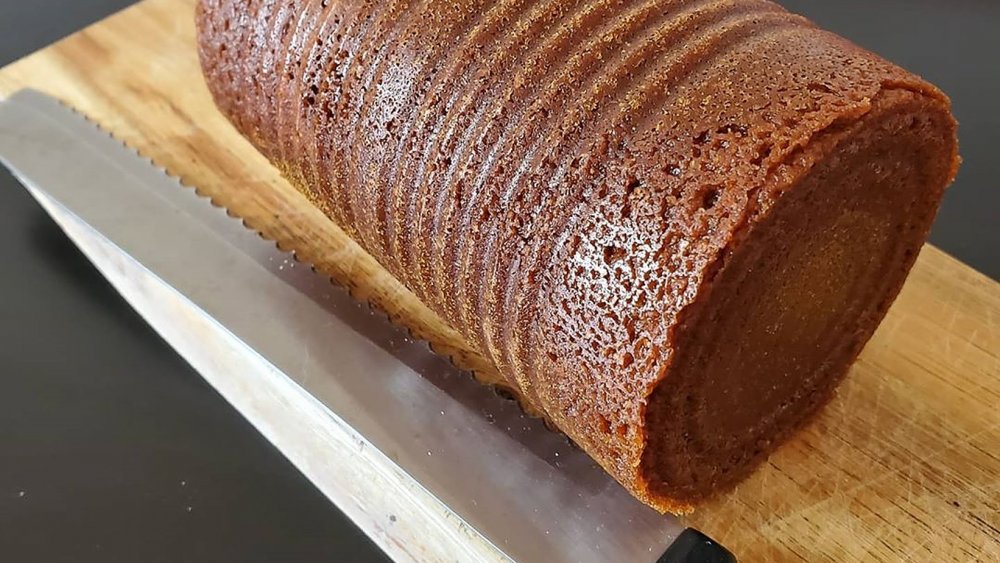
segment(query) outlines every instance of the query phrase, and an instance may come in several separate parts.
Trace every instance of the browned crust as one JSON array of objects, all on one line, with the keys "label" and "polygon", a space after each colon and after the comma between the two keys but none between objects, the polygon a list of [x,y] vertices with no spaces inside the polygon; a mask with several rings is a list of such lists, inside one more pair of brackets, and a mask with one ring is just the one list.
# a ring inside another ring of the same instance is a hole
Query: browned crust
[{"label": "browned crust", "polygon": [[[947,100],[935,87],[763,0],[464,0],[459,2],[359,1],[202,0],[198,9],[199,47],[207,82],[220,109],[317,205],[497,366],[509,386],[580,445],[636,496],[662,510],[686,510],[690,497],[648,487],[641,466],[648,440],[645,407],[657,384],[668,375],[682,330],[710,294],[711,282],[731,251],[753,240],[754,227],[815,164],[836,154],[834,139],[864,122],[884,92],[908,91],[926,101],[926,111],[948,115]],[[921,188],[934,208],[956,165],[953,120],[928,133],[945,139],[938,166],[947,173]],[[906,272],[893,282],[894,295]],[[854,355],[839,360],[844,370]]]}]

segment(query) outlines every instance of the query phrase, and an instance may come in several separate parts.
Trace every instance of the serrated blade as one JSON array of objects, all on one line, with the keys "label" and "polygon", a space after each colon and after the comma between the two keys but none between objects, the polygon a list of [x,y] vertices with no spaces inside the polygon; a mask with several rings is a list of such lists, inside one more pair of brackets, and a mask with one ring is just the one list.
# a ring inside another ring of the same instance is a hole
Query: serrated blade
[{"label": "serrated blade", "polygon": [[101,271],[158,332],[375,541],[396,559],[514,559],[522,561],[654,561],[684,529],[676,518],[661,516],[632,498],[581,451],[440,358],[388,320],[257,235],[68,108],[38,92],[23,91],[0,103],[0,158]]}]

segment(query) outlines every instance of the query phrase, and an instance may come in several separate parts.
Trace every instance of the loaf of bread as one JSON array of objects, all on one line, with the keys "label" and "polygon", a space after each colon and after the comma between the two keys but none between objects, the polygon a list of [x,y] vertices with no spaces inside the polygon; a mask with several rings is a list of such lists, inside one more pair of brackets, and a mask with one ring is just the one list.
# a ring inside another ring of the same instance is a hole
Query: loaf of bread
[{"label": "loaf of bread", "polygon": [[766,0],[201,0],[197,15],[200,56],[217,107],[313,202],[498,368],[510,389],[574,440],[635,496],[661,511],[679,511],[738,482],[826,403],[895,298],[924,241],[945,188],[957,171],[956,127],[947,98],[934,86]]}]

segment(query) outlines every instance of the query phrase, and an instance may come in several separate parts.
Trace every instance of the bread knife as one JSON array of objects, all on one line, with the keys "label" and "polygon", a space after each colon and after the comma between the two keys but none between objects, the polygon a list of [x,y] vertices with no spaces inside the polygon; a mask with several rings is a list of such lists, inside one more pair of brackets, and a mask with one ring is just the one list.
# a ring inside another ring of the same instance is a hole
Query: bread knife
[{"label": "bread knife", "polygon": [[389,556],[398,561],[595,561],[728,562],[736,559],[719,544],[671,516],[662,516],[633,498],[589,458],[565,439],[430,351],[428,346],[290,254],[281,250],[65,105],[37,91],[23,90],[0,103],[0,159],[96,267],[151,326]]}]

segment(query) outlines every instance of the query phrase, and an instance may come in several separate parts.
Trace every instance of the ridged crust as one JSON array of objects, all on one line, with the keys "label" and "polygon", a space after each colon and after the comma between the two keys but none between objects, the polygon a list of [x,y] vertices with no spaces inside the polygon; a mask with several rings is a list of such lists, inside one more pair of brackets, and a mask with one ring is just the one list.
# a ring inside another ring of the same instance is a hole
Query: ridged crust
[{"label": "ridged crust", "polygon": [[[925,82],[765,0],[389,0],[385,2],[333,0],[202,0],[197,11],[200,53],[208,83],[219,107],[292,181],[372,255],[495,364],[511,389],[575,440],[636,496],[662,510],[681,510],[728,483],[715,480],[698,490],[671,487],[667,474],[691,461],[647,452],[651,433],[683,440],[675,427],[649,427],[647,404],[660,384],[691,376],[670,371],[687,328],[687,312],[713,306],[712,283],[728,257],[754,243],[755,226],[819,163],[840,157],[816,142],[832,131],[868,127],[865,120],[885,91],[901,91],[912,97],[905,110],[925,124],[914,139],[927,138],[928,163],[902,157],[899,181],[923,206],[908,245],[919,244],[957,163],[954,127],[944,95]],[[910,265],[885,258],[892,278],[878,294],[851,296],[842,311],[892,300]],[[725,471],[743,476],[759,455]],[[837,380],[854,354],[835,357]],[[881,315],[864,318],[861,333],[870,334]],[[884,211],[874,222],[897,220],[902,209]],[[807,410],[778,433],[798,427],[815,409]],[[760,364],[747,373],[765,380],[768,365]],[[708,460],[706,472],[721,471],[722,461]],[[806,208],[799,213],[834,213],[830,209]],[[829,347],[849,335],[831,335]],[[871,166],[889,164],[872,155]]]}]

